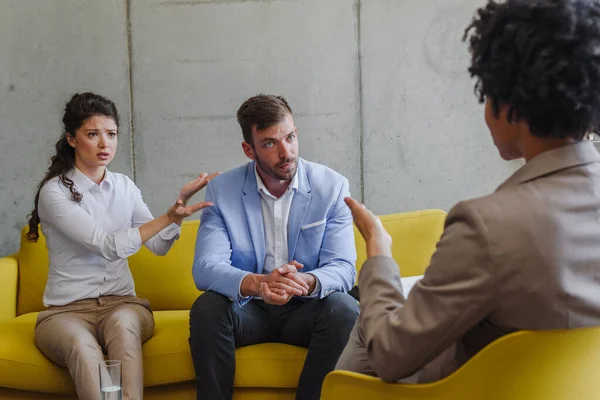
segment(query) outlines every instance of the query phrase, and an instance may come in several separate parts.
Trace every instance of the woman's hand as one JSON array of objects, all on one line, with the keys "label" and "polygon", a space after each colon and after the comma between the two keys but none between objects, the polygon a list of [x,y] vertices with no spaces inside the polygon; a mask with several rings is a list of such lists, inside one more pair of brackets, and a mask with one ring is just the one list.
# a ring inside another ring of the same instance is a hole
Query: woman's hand
[{"label": "woman's hand", "polygon": [[214,205],[212,202],[201,202],[187,207],[181,199],[177,199],[175,203],[167,210],[166,215],[171,222],[179,224],[185,218],[190,216],[201,209]]},{"label": "woman's hand", "polygon": [[391,249],[392,245],[392,241],[391,237],[382,224],[380,219],[370,211],[362,204],[350,197],[346,197],[345,201],[352,213],[354,222],[367,244],[367,253],[368,257],[381,255],[391,257],[392,253]]},{"label": "woman's hand", "polygon": [[188,183],[182,188],[178,197],[178,200],[181,200],[182,204],[185,206],[191,197],[207,185],[209,181],[221,173],[214,173],[210,175],[206,173],[201,173],[197,178],[193,180]]},{"label": "woman's hand", "polygon": [[209,181],[221,173],[206,174],[208,173],[202,173],[195,179],[186,184],[181,190],[176,202],[167,210],[166,215],[172,222],[180,224],[183,219],[190,216],[199,210],[214,205],[210,202],[201,202],[187,207],[187,203],[191,198],[195,194],[207,185]]}]

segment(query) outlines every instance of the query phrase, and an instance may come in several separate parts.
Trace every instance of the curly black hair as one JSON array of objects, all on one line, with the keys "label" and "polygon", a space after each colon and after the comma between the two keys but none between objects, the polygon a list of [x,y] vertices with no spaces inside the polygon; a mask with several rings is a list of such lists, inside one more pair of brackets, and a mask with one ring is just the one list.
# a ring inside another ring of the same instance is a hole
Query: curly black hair
[{"label": "curly black hair", "polygon": [[488,97],[497,116],[501,106],[507,106],[509,121],[525,121],[534,136],[542,138],[573,138],[581,141],[588,132],[596,131],[600,123],[600,2],[596,0],[509,0],[503,1],[489,0],[488,4],[478,10],[472,22],[466,30],[463,39],[469,41],[472,58],[469,73],[476,78],[475,91],[481,103]]}]

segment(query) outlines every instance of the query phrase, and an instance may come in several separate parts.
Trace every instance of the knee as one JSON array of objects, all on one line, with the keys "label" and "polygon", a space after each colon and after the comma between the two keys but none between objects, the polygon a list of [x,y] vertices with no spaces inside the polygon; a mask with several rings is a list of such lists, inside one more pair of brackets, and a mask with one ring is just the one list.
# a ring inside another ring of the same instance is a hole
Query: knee
[{"label": "knee", "polygon": [[232,301],[225,296],[215,292],[207,291],[198,297],[192,306],[190,312],[190,326],[199,327],[216,324],[220,322],[231,322],[232,314],[231,316]]},{"label": "knee", "polygon": [[85,335],[75,335],[72,339],[72,344],[66,353],[67,364],[71,364],[73,361],[82,360],[89,360],[96,359],[99,361],[103,360],[103,355],[101,347],[95,338]]},{"label": "knee", "polygon": [[328,324],[349,334],[354,325],[359,313],[359,308],[356,300],[346,293],[336,292],[323,299],[324,304],[321,316]]},{"label": "knee", "polygon": [[128,319],[116,319],[115,322],[108,327],[107,328],[110,337],[119,340],[128,340],[132,338],[141,338],[141,329],[140,325]]},{"label": "knee", "polygon": [[110,316],[106,323],[105,334],[108,340],[109,338],[119,340],[129,340],[133,338],[141,339],[143,330],[144,332],[149,325],[152,330],[153,328],[153,321],[151,317],[149,321],[145,318],[141,318],[136,312],[130,309],[120,309]]}]

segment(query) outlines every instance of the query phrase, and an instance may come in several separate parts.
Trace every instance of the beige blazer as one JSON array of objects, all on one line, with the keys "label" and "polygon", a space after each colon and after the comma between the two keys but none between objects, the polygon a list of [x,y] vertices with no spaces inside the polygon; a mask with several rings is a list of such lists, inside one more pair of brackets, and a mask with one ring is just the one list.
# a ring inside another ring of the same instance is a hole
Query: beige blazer
[{"label": "beige blazer", "polygon": [[403,295],[398,267],[390,257],[374,257],[368,260],[361,270],[359,281],[361,301],[359,322],[370,362],[378,376],[390,381],[406,377],[421,370],[420,382],[439,379],[448,374],[494,339],[516,330],[538,330],[563,329],[600,325],[600,156],[592,143],[586,141],[543,153],[526,164],[490,195],[457,204],[448,214],[444,231],[424,277],[412,290],[406,300]]}]

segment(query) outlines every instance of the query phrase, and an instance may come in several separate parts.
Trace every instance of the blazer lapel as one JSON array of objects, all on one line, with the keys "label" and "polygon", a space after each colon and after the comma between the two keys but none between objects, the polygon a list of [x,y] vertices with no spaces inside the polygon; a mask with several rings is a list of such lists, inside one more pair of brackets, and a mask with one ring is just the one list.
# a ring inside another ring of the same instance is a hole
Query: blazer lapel
[{"label": "blazer lapel", "polygon": [[248,164],[246,180],[243,191],[242,201],[251,237],[255,252],[257,265],[257,273],[263,273],[265,257],[265,238],[260,195],[258,192],[254,171],[254,162]]},{"label": "blazer lapel", "polygon": [[310,193],[311,189],[308,181],[304,164],[302,159],[299,159],[297,175],[298,173],[298,191],[294,196],[290,210],[288,226],[288,261],[293,261],[301,227],[302,226],[310,203],[311,195]]}]

